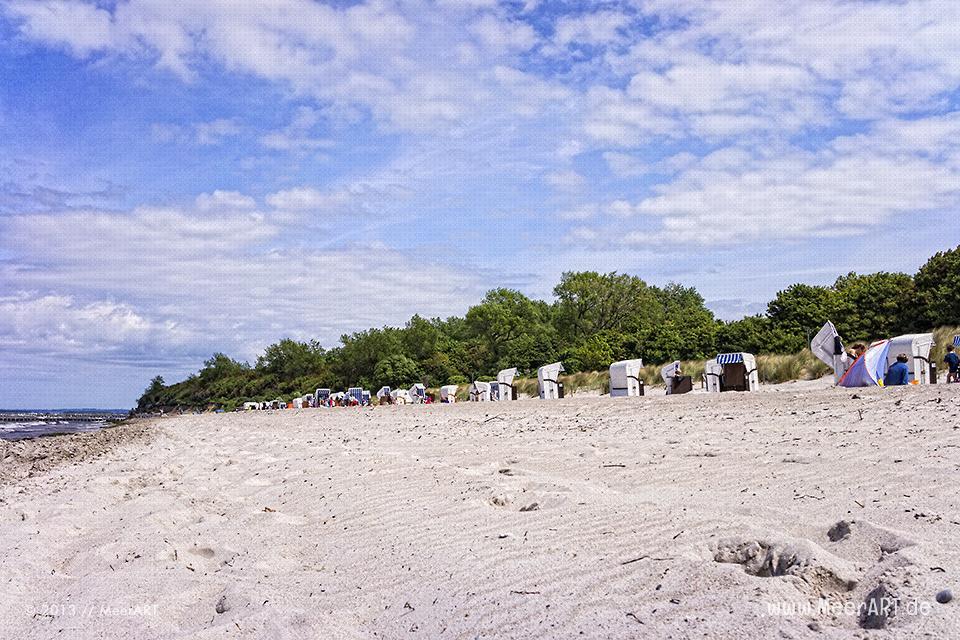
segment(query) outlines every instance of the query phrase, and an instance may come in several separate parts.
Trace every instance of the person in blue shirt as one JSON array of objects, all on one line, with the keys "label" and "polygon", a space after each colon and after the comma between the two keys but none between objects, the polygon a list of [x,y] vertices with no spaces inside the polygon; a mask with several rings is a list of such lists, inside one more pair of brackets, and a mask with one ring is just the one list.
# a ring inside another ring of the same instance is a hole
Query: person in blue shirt
[{"label": "person in blue shirt", "polygon": [[960,358],[955,352],[955,347],[952,345],[947,345],[946,350],[947,352],[943,362],[947,365],[948,370],[947,379],[947,383],[955,382],[960,382]]},{"label": "person in blue shirt", "polygon": [[909,382],[909,368],[907,364],[908,358],[906,354],[901,353],[897,357],[897,361],[888,370],[884,379],[884,386],[892,386],[907,385]]}]

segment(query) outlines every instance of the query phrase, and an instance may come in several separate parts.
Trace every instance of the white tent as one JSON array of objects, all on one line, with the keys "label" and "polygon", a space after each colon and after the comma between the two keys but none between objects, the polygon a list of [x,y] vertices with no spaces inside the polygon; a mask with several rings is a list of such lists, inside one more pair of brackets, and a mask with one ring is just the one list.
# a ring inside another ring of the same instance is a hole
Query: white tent
[{"label": "white tent", "polygon": [[412,398],[407,390],[399,389],[391,391],[390,395],[392,399],[395,404],[412,404]]},{"label": "white tent", "polygon": [[852,363],[850,358],[844,349],[842,341],[832,322],[827,321],[810,343],[811,350],[816,357],[834,370],[835,383],[838,383]]},{"label": "white tent", "polygon": [[610,397],[640,396],[644,394],[644,386],[639,374],[643,366],[642,359],[632,359],[612,363],[609,368],[610,382]]},{"label": "white tent", "polygon": [[680,361],[678,360],[662,367],[660,374],[666,386],[666,395],[671,395],[673,388],[673,381],[680,367]]},{"label": "white tent", "polygon": [[445,385],[440,388],[440,399],[442,403],[453,403],[456,401],[455,397],[458,390],[458,385]]},{"label": "white tent", "polygon": [[425,384],[417,383],[409,388],[408,392],[414,403],[421,404],[425,402],[426,392]]},{"label": "white tent", "polygon": [[503,369],[498,373],[497,380],[490,385],[495,385],[496,393],[493,393],[494,387],[491,388],[491,399],[499,401],[509,401],[515,399],[515,389],[513,385],[513,381],[517,373],[517,368]]},{"label": "white tent", "polygon": [[895,363],[898,355],[902,353],[908,356],[908,365],[911,380],[919,384],[931,384],[929,355],[934,343],[933,333],[926,334],[912,334],[895,337],[890,340],[886,368]]},{"label": "white tent", "polygon": [[475,381],[470,385],[469,392],[469,397],[470,401],[490,401],[491,397],[490,391],[491,385],[489,382]]},{"label": "white tent", "polygon": [[718,354],[716,358],[706,362],[704,373],[708,392],[737,391],[755,391],[759,389],[759,379],[757,371],[755,357],[750,353],[736,353]]},{"label": "white tent", "polygon": [[560,373],[564,371],[562,363],[559,362],[543,366],[538,369],[538,383],[539,397],[542,399],[556,399],[561,397],[562,390],[558,378]]}]

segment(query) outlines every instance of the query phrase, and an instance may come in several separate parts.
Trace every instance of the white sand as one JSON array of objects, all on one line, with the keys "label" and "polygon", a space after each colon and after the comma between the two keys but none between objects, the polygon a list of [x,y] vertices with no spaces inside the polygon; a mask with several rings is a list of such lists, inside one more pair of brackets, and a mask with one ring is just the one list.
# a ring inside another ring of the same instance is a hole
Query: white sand
[{"label": "white sand", "polygon": [[[589,398],[492,404],[465,404],[192,416],[159,420],[153,439],[119,445],[95,459],[57,466],[0,488],[0,618],[3,638],[448,638],[959,637],[960,603],[936,604],[933,596],[944,587],[960,592],[960,386],[863,391],[835,390],[618,399]],[[855,608],[881,582],[899,598],[900,607],[883,632],[860,630]],[[841,520],[850,524],[842,539],[831,541],[827,531]],[[820,596],[836,608],[833,614],[814,609]],[[776,616],[776,606],[800,611]]]}]

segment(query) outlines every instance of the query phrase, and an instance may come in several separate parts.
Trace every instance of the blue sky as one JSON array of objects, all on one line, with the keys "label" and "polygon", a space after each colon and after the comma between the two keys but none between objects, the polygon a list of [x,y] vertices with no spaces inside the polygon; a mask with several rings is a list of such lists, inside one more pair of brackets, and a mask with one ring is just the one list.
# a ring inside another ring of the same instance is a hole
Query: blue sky
[{"label": "blue sky", "polygon": [[335,344],[340,334],[374,326],[401,324],[412,315],[459,315],[490,288],[506,285],[545,299],[563,270],[619,270],[660,285],[673,280],[697,287],[721,318],[759,311],[776,291],[796,281],[827,283],[847,271],[914,270],[933,253],[960,244],[956,214],[960,197],[960,6],[949,1],[760,0],[656,0],[612,2],[464,1],[357,2],[188,0],[5,0],[0,12],[0,406],[129,406],[155,373],[174,381],[194,370],[215,350],[252,361],[265,346],[284,336]]}]

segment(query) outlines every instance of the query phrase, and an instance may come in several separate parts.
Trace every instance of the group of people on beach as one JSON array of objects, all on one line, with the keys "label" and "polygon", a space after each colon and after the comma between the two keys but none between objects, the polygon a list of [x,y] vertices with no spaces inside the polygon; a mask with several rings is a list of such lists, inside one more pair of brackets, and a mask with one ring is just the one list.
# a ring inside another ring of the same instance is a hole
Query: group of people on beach
[{"label": "group of people on beach", "polygon": [[[903,352],[897,355],[896,362],[890,366],[884,378],[884,386],[897,386],[909,384],[910,373],[908,364],[909,356]],[[952,344],[946,346],[946,354],[943,361],[947,370],[946,383],[960,383],[960,357],[956,352],[956,348]],[[851,362],[855,361],[866,353],[867,348],[863,343],[856,343],[848,352]]]}]

